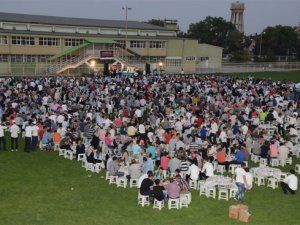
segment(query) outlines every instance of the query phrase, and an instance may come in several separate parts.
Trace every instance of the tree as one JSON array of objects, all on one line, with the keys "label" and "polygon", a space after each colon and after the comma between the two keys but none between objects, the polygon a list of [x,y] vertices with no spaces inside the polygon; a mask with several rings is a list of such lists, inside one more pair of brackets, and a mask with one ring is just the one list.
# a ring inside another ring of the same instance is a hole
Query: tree
[{"label": "tree", "polygon": [[219,46],[224,48],[224,53],[232,53],[236,51],[242,51],[245,46],[244,35],[238,31],[232,23],[227,21],[220,17],[215,17],[207,16],[204,20],[197,23],[190,24],[189,28],[187,33],[189,37],[198,39],[200,42]]},{"label": "tree", "polygon": [[256,37],[256,41],[255,54],[259,56],[260,50],[260,44],[261,46],[261,55],[268,56],[268,58],[274,58],[274,56],[289,56],[296,55],[300,58],[300,41],[294,28],[289,26],[278,25],[273,27],[267,27],[261,34]]},{"label": "tree", "polygon": [[158,19],[150,19],[152,20],[148,20],[147,23],[150,24],[162,27],[166,26],[165,25],[165,24],[164,20]]}]

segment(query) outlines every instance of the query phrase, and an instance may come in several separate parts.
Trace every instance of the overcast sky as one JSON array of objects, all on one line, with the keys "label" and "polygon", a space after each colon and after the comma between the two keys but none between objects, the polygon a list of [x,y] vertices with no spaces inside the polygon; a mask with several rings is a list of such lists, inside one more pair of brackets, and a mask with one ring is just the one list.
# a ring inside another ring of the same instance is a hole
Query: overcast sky
[{"label": "overcast sky", "polygon": [[[0,11],[5,12],[35,14],[74,17],[105,19],[124,19],[124,13],[121,7],[126,5],[133,9],[129,12],[128,19],[132,20],[144,21],[152,18],[169,19],[176,19],[179,23],[180,29],[186,31],[190,23],[196,22],[201,20],[208,16],[219,16],[229,20],[230,18],[230,8],[231,0],[0,0]],[[245,28],[245,33],[248,34],[260,33],[266,26],[279,24],[295,26],[299,24],[300,20],[300,0],[244,0],[246,9],[244,14]]]}]

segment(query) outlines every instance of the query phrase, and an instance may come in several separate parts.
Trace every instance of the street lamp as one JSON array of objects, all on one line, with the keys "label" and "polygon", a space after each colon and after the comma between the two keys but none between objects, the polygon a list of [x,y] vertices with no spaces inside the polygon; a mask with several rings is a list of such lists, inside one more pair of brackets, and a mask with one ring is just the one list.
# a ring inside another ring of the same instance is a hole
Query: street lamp
[{"label": "street lamp", "polygon": [[160,75],[162,72],[163,62],[159,62],[158,65],[159,65]]},{"label": "street lamp", "polygon": [[124,6],[126,7],[122,7],[122,10],[125,10],[125,50],[126,48],[127,41],[127,37],[128,23],[128,11],[133,9],[126,6],[128,5]]},{"label": "street lamp", "polygon": [[262,32],[260,36],[260,47],[259,54],[259,58],[261,58],[261,54],[262,44],[262,37],[264,33],[265,35],[265,32]]}]

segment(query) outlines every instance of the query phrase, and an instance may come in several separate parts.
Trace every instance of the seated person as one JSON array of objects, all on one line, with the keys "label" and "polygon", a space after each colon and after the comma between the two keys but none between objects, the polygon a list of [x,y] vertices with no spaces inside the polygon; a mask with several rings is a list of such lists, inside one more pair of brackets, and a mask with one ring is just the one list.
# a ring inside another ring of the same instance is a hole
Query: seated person
[{"label": "seated person", "polygon": [[241,149],[240,147],[236,149],[235,156],[235,160],[231,161],[230,164],[242,164],[244,161],[244,157],[245,159],[244,153]]},{"label": "seated person", "polygon": [[97,163],[101,163],[102,161],[98,159],[97,160],[94,156],[94,150],[93,146],[91,146],[87,149],[86,154],[87,162],[90,163],[96,164]]},{"label": "seated person", "polygon": [[78,159],[78,155],[80,154],[84,154],[85,152],[85,146],[82,142],[82,141],[79,140],[77,145],[76,148],[76,159]]},{"label": "seated person", "polygon": [[156,179],[163,180],[164,178],[163,169],[164,168],[160,167],[159,168],[155,173],[154,175]]},{"label": "seated person", "polygon": [[291,169],[290,172],[290,173],[281,183],[280,181],[280,185],[285,195],[286,194],[289,192],[292,194],[295,194],[296,191],[298,186],[298,179],[296,175],[295,174],[295,170]]},{"label": "seated person", "polygon": [[131,164],[129,167],[129,173],[127,177],[129,179],[139,179],[142,174],[141,175],[141,170],[140,166],[135,159],[132,159]]},{"label": "seated person", "polygon": [[153,183],[154,176],[152,172],[150,172],[146,175],[149,176],[143,180],[140,187],[140,194],[143,195],[149,196],[153,196],[153,189],[154,181]]},{"label": "seated person", "polygon": [[194,159],[190,162],[192,163],[188,170],[187,175],[188,178],[194,180],[198,180],[199,178],[200,168],[198,167],[198,163],[197,159]]},{"label": "seated person", "polygon": [[144,179],[145,179],[150,175],[148,174],[153,174],[153,172],[152,171],[148,171],[147,173],[140,176],[138,182],[138,186],[137,186],[139,190],[140,188],[142,183]]},{"label": "seated person", "polygon": [[157,179],[154,181],[155,185],[153,187],[153,196],[156,200],[161,201],[165,199],[164,189],[165,191],[165,189],[162,182],[160,181],[162,180]]},{"label": "seated person", "polygon": [[217,152],[216,157],[218,164],[219,165],[225,165],[225,168],[227,172],[229,167],[229,162],[226,161],[226,149],[224,148],[219,148]]},{"label": "seated person", "polygon": [[190,188],[190,187],[187,181],[181,177],[182,176],[178,173],[175,177],[176,181],[180,188],[182,194],[183,193],[189,192]]},{"label": "seated person", "polygon": [[119,171],[120,167],[120,162],[118,158],[117,157],[113,157],[113,162],[110,163],[108,169],[110,177],[111,176],[116,176],[120,177],[124,176],[124,173]]},{"label": "seated person", "polygon": [[214,170],[213,165],[211,162],[210,163],[208,158],[204,158],[203,163],[203,167],[200,174],[200,179],[208,179],[206,178],[213,176],[214,174]]},{"label": "seated person", "polygon": [[170,182],[167,186],[166,191],[167,189],[167,194],[170,199],[176,199],[180,197],[180,188],[178,184],[177,186],[177,184],[173,178],[172,179],[171,177]]}]

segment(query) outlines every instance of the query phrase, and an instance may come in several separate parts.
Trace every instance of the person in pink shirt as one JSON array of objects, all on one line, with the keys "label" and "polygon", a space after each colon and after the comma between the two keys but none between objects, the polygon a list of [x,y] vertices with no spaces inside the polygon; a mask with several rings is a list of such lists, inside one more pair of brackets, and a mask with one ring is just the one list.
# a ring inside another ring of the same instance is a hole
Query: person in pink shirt
[{"label": "person in pink shirt", "polygon": [[161,161],[160,165],[163,169],[164,170],[168,170],[168,163],[170,159],[169,158],[169,153],[165,152],[167,153],[163,153],[165,154],[161,157]]},{"label": "person in pink shirt", "polygon": [[111,144],[111,138],[109,134],[106,134],[105,139],[105,144],[106,146],[110,146]]},{"label": "person in pink shirt", "polygon": [[98,132],[98,136],[100,141],[105,141],[106,131],[106,130],[101,127],[99,131]]},{"label": "person in pink shirt", "polygon": [[276,159],[277,157],[278,159],[278,151],[276,145],[275,146],[274,141],[271,141],[270,144],[270,149],[268,153],[268,164],[270,164],[272,158]]}]

